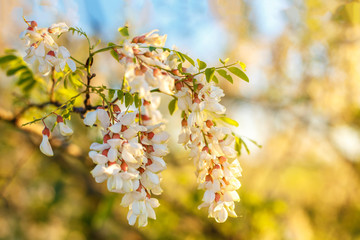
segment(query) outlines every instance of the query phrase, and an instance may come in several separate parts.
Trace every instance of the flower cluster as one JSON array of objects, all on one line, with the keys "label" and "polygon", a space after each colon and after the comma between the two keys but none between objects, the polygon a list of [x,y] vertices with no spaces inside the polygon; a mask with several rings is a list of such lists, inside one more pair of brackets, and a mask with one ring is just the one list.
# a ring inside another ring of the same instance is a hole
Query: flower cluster
[{"label": "flower cluster", "polygon": [[95,124],[101,126],[103,139],[101,143],[93,143],[90,148],[89,156],[97,166],[91,172],[97,183],[107,181],[107,187],[109,191],[124,194],[121,205],[125,207],[129,207],[128,218],[129,224],[134,225],[137,219],[139,226],[146,226],[149,218],[155,219],[156,215],[153,209],[159,206],[158,200],[150,196],[161,194],[162,190],[160,186],[161,177],[159,173],[165,169],[166,165],[163,158],[168,152],[166,142],[168,138],[168,134],[162,130],[165,126],[150,114],[154,114],[161,117],[160,113],[156,110],[157,105],[156,101],[150,102],[143,100],[142,107],[138,110],[121,112],[119,105],[114,104],[112,112],[101,107],[94,111],[88,113],[84,120],[85,124],[91,126]]},{"label": "flower cluster", "polygon": [[37,22],[33,21],[27,21],[28,27],[26,30],[21,33],[20,38],[26,40],[26,46],[28,47],[26,50],[26,55],[24,58],[25,61],[34,66],[34,68],[44,75],[48,75],[53,67],[57,72],[64,71],[66,64],[73,72],[77,69],[74,61],[70,57],[70,53],[64,46],[60,46],[55,42],[53,37],[58,36],[63,33],[69,30],[68,26],[64,23],[53,24],[50,28],[37,28]]},{"label": "flower cluster", "polygon": [[[224,96],[222,89],[216,86],[211,82],[209,83],[197,75],[194,82],[191,74],[185,80],[176,82],[176,95],[178,98],[178,106],[183,112],[182,127],[178,142],[191,149],[190,156],[196,167],[197,180],[199,188],[205,190],[203,202],[198,208],[208,207],[209,217],[213,217],[218,222],[225,222],[228,216],[233,217],[237,216],[234,210],[234,201],[240,201],[239,196],[236,190],[240,188],[240,183],[237,178],[241,176],[241,168],[237,159],[237,153],[234,148],[235,142],[235,138],[232,134],[231,129],[225,126],[215,126],[215,120],[225,112],[225,107],[219,103],[222,96]],[[187,68],[187,72],[192,74],[197,73],[191,68]]]},{"label": "flower cluster", "polygon": [[[76,98],[86,93],[83,109],[76,108],[78,113],[87,113],[83,123],[88,126],[97,126],[101,129],[102,141],[91,143],[89,155],[95,165],[91,173],[97,183],[107,182],[108,191],[123,194],[121,205],[129,208],[127,219],[130,225],[146,226],[149,218],[156,219],[154,208],[159,207],[159,201],[152,196],[161,194],[161,172],[167,167],[163,158],[168,154],[167,143],[169,135],[165,132],[164,120],[159,110],[160,98],[157,94],[164,93],[173,97],[169,105],[170,114],[174,113],[176,103],[182,112],[181,131],[178,142],[190,150],[190,158],[194,161],[199,189],[205,190],[203,201],[199,208],[207,207],[209,215],[219,222],[224,222],[229,217],[236,217],[234,202],[240,200],[237,191],[240,187],[241,168],[237,159],[238,155],[235,149],[236,139],[230,128],[221,122],[226,109],[220,102],[225,93],[211,81],[216,71],[222,76],[232,81],[231,76],[226,73],[225,69],[240,77],[247,77],[241,70],[221,60],[224,66],[217,68],[206,68],[206,64],[198,60],[198,69],[190,57],[177,51],[165,48],[166,35],[161,36],[154,31],[122,41],[120,45],[111,44],[110,46],[95,51],[89,43],[89,58],[85,64],[73,58],[65,47],[58,45],[52,38],[70,30],[65,23],[54,24],[48,28],[38,28],[35,21],[27,22],[28,28],[21,35],[27,42],[25,61],[35,66],[44,76],[51,71],[64,71],[66,64],[74,72],[77,67],[72,59],[86,67],[87,80],[86,89],[63,104],[58,108],[41,119],[35,119],[32,123],[42,120],[44,124],[44,119],[52,114],[56,114],[61,135],[70,136],[74,132],[63,121],[69,117],[66,112],[75,109],[74,104]],[[91,64],[96,53],[112,50],[112,56],[118,60],[123,71],[122,84],[121,89],[110,89],[105,86],[92,86],[89,81],[97,75],[91,72]],[[53,156],[53,151],[49,142],[50,131],[45,124],[40,151],[49,156]],[[96,108],[90,104],[90,94],[98,94],[102,99],[104,104]],[[87,37],[80,29],[70,28]],[[65,109],[61,116],[54,112]],[[108,91],[110,102],[105,95],[104,91]],[[183,67],[187,62],[193,66]],[[49,97],[53,95],[54,85]],[[89,109],[97,109],[88,113]]]},{"label": "flower cluster", "polygon": [[[128,40],[125,40],[122,48],[114,49],[118,55],[119,61],[122,66],[124,66],[124,77],[129,85],[131,93],[138,93],[140,98],[144,98],[146,100],[151,101],[151,90],[157,88],[162,92],[168,94],[173,94],[174,83],[174,79],[170,72],[169,59],[170,52],[162,49],[166,40],[166,35],[160,36],[155,33],[158,30],[154,30],[149,33],[139,36],[133,38],[132,41]],[[148,47],[150,45],[155,48],[151,52]]]},{"label": "flower cluster", "polygon": [[[42,153],[48,156],[53,156],[53,151],[50,142],[49,143],[50,132],[49,128],[45,126],[45,127],[42,132],[43,137],[40,145],[40,149]],[[57,115],[57,117],[56,121],[59,126],[60,134],[64,136],[70,136],[73,134],[73,130],[67,125],[64,123],[64,119],[59,115]]]}]

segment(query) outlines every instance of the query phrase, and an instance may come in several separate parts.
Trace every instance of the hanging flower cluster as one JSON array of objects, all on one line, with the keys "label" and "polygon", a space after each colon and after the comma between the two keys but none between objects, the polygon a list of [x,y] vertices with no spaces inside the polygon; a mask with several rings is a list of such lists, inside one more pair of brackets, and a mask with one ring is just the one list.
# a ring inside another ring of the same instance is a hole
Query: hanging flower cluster
[{"label": "hanging flower cluster", "polygon": [[[218,222],[225,222],[228,216],[236,217],[234,201],[239,201],[240,199],[236,190],[240,188],[240,183],[237,178],[241,176],[241,168],[237,159],[237,153],[235,149],[235,138],[232,134],[231,129],[225,126],[221,127],[214,124],[214,119],[220,119],[220,116],[225,113],[225,107],[219,103],[220,98],[224,96],[222,89],[216,86],[211,82],[206,82],[201,75],[196,76],[196,89],[191,75],[183,81],[177,81],[176,86],[178,101],[178,107],[183,111],[182,128],[178,142],[191,150],[190,157],[194,162],[197,169],[196,172],[199,188],[205,190],[203,202],[198,208],[208,207],[209,217],[213,217]],[[195,69],[189,69],[189,72],[196,73]]]},{"label": "hanging flower cluster", "polygon": [[[73,72],[76,68],[72,58],[79,64],[78,69],[82,69],[86,74],[87,81],[81,82],[85,89],[64,103],[50,102],[57,106],[54,111],[41,118],[28,123],[34,123],[41,120],[44,124],[43,137],[40,149],[45,155],[52,156],[53,151],[49,142],[50,130],[45,124],[45,119],[54,114],[62,135],[69,136],[74,132],[64,122],[71,112],[86,113],[83,124],[100,128],[102,140],[91,144],[89,155],[95,165],[91,173],[98,183],[107,182],[107,187],[110,192],[123,194],[121,205],[129,208],[127,219],[130,225],[146,226],[149,218],[156,219],[154,208],[159,207],[159,201],[152,196],[161,194],[161,172],[167,168],[164,158],[168,153],[167,142],[169,136],[165,131],[165,122],[158,108],[161,100],[160,93],[173,97],[168,106],[172,115],[178,107],[182,113],[181,130],[178,142],[191,151],[189,156],[195,164],[198,187],[205,191],[203,201],[199,208],[207,207],[209,217],[213,217],[218,222],[224,222],[229,217],[236,217],[234,202],[240,200],[237,191],[240,186],[241,169],[238,159],[243,141],[233,133],[229,125],[237,125],[236,121],[225,116],[226,108],[219,102],[224,95],[222,88],[217,86],[218,80],[215,73],[232,82],[231,73],[248,82],[247,75],[240,69],[234,66],[239,63],[226,65],[227,60],[221,62],[223,66],[216,68],[207,68],[204,62],[197,60],[197,64],[188,56],[176,50],[171,50],[165,47],[166,35],[161,36],[154,31],[130,39],[127,27],[118,29],[124,38],[119,44],[110,43],[107,47],[95,50],[85,32],[77,28],[69,28],[63,23],[53,25],[49,28],[38,29],[35,21],[30,21],[27,30],[23,32],[22,37],[27,40],[26,61],[36,66],[43,75],[53,71],[64,72],[64,80],[68,74],[65,68],[66,63]],[[96,75],[91,73],[91,68],[95,55],[109,50],[123,70],[121,89],[112,89],[105,86],[93,86],[90,81]],[[76,32],[86,37],[89,43],[89,56],[85,63],[71,57],[66,48],[56,44],[52,37],[68,31]],[[103,100],[101,105],[93,106],[90,101],[92,93],[97,95]],[[75,100],[84,95],[84,108],[74,107]],[[240,64],[244,71],[244,66]]]},{"label": "hanging flower cluster", "polygon": [[60,46],[54,41],[53,37],[56,37],[63,33],[67,32],[69,28],[65,23],[61,23],[55,24],[48,28],[38,28],[37,21],[26,21],[28,25],[27,29],[21,33],[20,38],[26,40],[26,46],[28,47],[26,50],[27,55],[23,59],[30,64],[34,65],[37,70],[44,75],[49,75],[51,68],[55,68],[56,72],[64,71],[66,65],[68,65],[71,70],[74,71],[76,70],[76,66],[74,61],[70,57],[70,53],[64,46]]}]

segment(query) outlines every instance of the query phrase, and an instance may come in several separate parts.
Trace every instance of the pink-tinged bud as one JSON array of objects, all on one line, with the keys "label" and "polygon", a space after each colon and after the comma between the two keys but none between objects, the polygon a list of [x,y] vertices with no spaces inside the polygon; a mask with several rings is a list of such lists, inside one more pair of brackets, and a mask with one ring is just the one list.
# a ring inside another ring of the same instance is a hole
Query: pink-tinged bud
[{"label": "pink-tinged bud", "polygon": [[161,73],[161,72],[158,68],[154,68],[153,72],[153,76],[156,77],[160,75]]},{"label": "pink-tinged bud", "polygon": [[27,30],[32,31],[34,31],[34,28],[32,27],[28,27]]},{"label": "pink-tinged bud", "polygon": [[179,81],[177,82],[176,82],[175,86],[176,90],[180,91],[183,86],[183,83]]},{"label": "pink-tinged bud", "polygon": [[213,139],[213,135],[211,133],[207,133],[207,137],[211,139],[212,137]]},{"label": "pink-tinged bud", "polygon": [[147,121],[151,119],[149,116],[145,115],[141,115],[141,118],[145,121]]},{"label": "pink-tinged bud", "polygon": [[209,152],[209,150],[208,146],[204,146],[202,150],[203,151]]},{"label": "pink-tinged bud", "polygon": [[220,165],[216,164],[214,167],[214,169],[220,169]]},{"label": "pink-tinged bud", "polygon": [[174,74],[174,75],[179,76],[180,74],[178,69],[174,69],[170,71]]},{"label": "pink-tinged bud", "polygon": [[201,101],[198,97],[197,97],[193,99],[193,103],[195,103],[199,104]]},{"label": "pink-tinged bud", "polygon": [[121,131],[122,132],[123,132],[127,130],[129,128],[127,126],[123,125],[122,124]]},{"label": "pink-tinged bud", "polygon": [[154,149],[152,145],[147,145],[146,148],[147,153],[155,152],[154,151]]},{"label": "pink-tinged bud", "polygon": [[218,193],[215,193],[215,202],[218,202],[219,201],[221,196],[220,193],[216,192]]},{"label": "pink-tinged bud", "polygon": [[182,125],[182,127],[184,127],[188,126],[188,123],[186,119],[184,118],[181,123]]},{"label": "pink-tinged bud", "polygon": [[155,134],[153,132],[149,132],[147,135],[149,140],[151,140],[153,138]]},{"label": "pink-tinged bud", "polygon": [[108,161],[108,166],[110,166],[116,164],[116,162],[112,162]]},{"label": "pink-tinged bud", "polygon": [[144,73],[147,71],[147,67],[141,64],[140,66],[140,70]]},{"label": "pink-tinged bud", "polygon": [[53,33],[52,29],[49,27],[48,30],[49,33]]},{"label": "pink-tinged bud", "polygon": [[136,76],[140,76],[144,74],[143,73],[140,68],[136,67],[134,71]]},{"label": "pink-tinged bud", "polygon": [[187,68],[182,67],[182,72],[186,72],[187,70]]},{"label": "pink-tinged bud", "polygon": [[113,133],[112,139],[120,139],[120,135],[116,133],[114,135]]},{"label": "pink-tinged bud", "polygon": [[112,138],[109,136],[111,135],[107,134],[105,136],[104,134],[103,141],[105,143],[107,143],[108,140]]},{"label": "pink-tinged bud", "polygon": [[31,21],[30,24],[32,28],[34,28],[38,26],[37,22],[35,21]]},{"label": "pink-tinged bud", "polygon": [[138,43],[145,43],[145,36],[143,35],[144,36],[140,36],[138,40]]},{"label": "pink-tinged bud", "polygon": [[63,118],[59,115],[57,117],[57,122],[60,123],[60,122],[64,122]]},{"label": "pink-tinged bud", "polygon": [[50,131],[48,127],[47,129],[46,125],[42,132],[42,135],[48,135],[46,136],[50,137]]},{"label": "pink-tinged bud", "polygon": [[202,84],[198,84],[197,87],[198,90],[200,90],[205,86]]},{"label": "pink-tinged bud", "polygon": [[207,120],[206,122],[206,126],[209,128],[210,128],[214,125],[212,121],[211,120]]},{"label": "pink-tinged bud", "polygon": [[221,156],[218,158],[220,164],[224,164],[222,163],[226,162],[227,159],[225,158],[227,157]]},{"label": "pink-tinged bud", "polygon": [[120,107],[117,105],[113,105],[113,111],[116,113],[120,113],[121,111]]},{"label": "pink-tinged bud", "polygon": [[153,162],[149,157],[147,160],[146,166],[148,166],[152,164]]},{"label": "pink-tinged bud", "polygon": [[225,179],[227,178],[223,177],[222,179],[225,184],[228,185],[231,183]]},{"label": "pink-tinged bud", "polygon": [[132,39],[132,43],[138,43],[139,37],[137,37],[139,36],[135,37]]},{"label": "pink-tinged bud", "polygon": [[107,158],[109,150],[110,149],[106,149],[102,151],[102,155],[106,156]]},{"label": "pink-tinged bud", "polygon": [[136,169],[140,172],[140,174],[144,173],[145,170],[144,169],[140,167],[141,168]]},{"label": "pink-tinged bud", "polygon": [[188,76],[185,80],[187,82],[193,82],[193,77],[192,76]]},{"label": "pink-tinged bud", "polygon": [[39,46],[35,43],[31,44],[31,47],[37,48]]},{"label": "pink-tinged bud", "polygon": [[143,54],[145,57],[151,57],[152,55],[152,53],[151,52],[147,52]]},{"label": "pink-tinged bud", "polygon": [[144,100],[143,103],[144,106],[150,105],[152,103],[150,101]]},{"label": "pink-tinged bud", "polygon": [[212,176],[210,175],[206,175],[205,180],[205,181],[209,181],[213,182]]},{"label": "pink-tinged bud", "polygon": [[128,166],[126,162],[124,160],[121,165],[121,169],[126,172],[128,170]]}]

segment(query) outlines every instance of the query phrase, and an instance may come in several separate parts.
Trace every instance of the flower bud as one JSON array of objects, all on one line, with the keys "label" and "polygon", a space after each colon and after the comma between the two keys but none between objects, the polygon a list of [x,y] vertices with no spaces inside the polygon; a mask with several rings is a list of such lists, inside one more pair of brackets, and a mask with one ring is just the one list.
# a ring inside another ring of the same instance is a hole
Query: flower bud
[{"label": "flower bud", "polygon": [[215,202],[218,202],[219,201],[221,196],[220,193],[216,192],[215,195]]},{"label": "flower bud", "polygon": [[120,113],[121,111],[120,107],[117,105],[113,105],[113,111],[116,113]]},{"label": "flower bud", "polygon": [[189,126],[188,125],[188,123],[186,119],[184,118],[181,123],[183,127]]},{"label": "flower bud", "polygon": [[180,91],[183,86],[183,83],[179,81],[177,82],[176,82],[175,86],[176,90]]},{"label": "flower bud", "polygon": [[107,158],[109,150],[110,149],[106,149],[102,151],[102,155],[106,156]]},{"label": "flower bud", "polygon": [[149,132],[147,135],[149,140],[151,140],[154,136],[155,135],[154,132]]},{"label": "flower bud", "polygon": [[138,43],[145,43],[145,36],[143,35],[144,36],[140,36],[138,40]]},{"label": "flower bud", "polygon": [[206,122],[206,126],[209,128],[210,128],[214,125],[212,121],[211,120],[207,120]]},{"label": "flower bud", "polygon": [[178,69],[174,69],[171,71],[174,75],[179,76],[180,74]]},{"label": "flower bud", "polygon": [[112,139],[120,139],[120,135],[116,133],[114,135],[113,133]]},{"label": "flower bud", "polygon": [[139,36],[135,37],[132,39],[132,43],[138,43],[139,37],[137,37]]},{"label": "flower bud", "polygon": [[152,55],[152,53],[151,52],[147,52],[143,54],[145,57],[151,57]]},{"label": "flower bud", "polygon": [[153,76],[156,77],[161,74],[161,72],[158,68],[154,68],[153,72]]},{"label": "flower bud", "polygon": [[105,143],[107,143],[108,140],[112,138],[109,136],[111,135],[107,134],[105,136],[104,134],[103,141]]},{"label": "flower bud", "polygon": [[37,22],[35,21],[30,21],[30,24],[32,28],[34,28],[38,26]]},{"label": "flower bud", "polygon": [[48,127],[47,129],[46,125],[42,132],[42,135],[46,135],[46,136],[50,137],[50,131]]},{"label": "flower bud", "polygon": [[218,158],[220,164],[224,164],[222,163],[226,162],[227,159],[225,158],[227,157],[221,156]]},{"label": "flower bud", "polygon": [[126,172],[128,170],[128,166],[126,162],[124,160],[121,165],[121,169]]}]

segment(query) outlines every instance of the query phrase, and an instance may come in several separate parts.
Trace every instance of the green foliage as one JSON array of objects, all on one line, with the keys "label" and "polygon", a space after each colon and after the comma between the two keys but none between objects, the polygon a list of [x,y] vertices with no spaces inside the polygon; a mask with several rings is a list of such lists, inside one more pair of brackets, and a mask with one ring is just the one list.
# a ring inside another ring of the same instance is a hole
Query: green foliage
[{"label": "green foliage", "polygon": [[199,67],[200,72],[203,68],[204,70],[207,66],[208,65],[204,62],[198,59],[197,58],[197,62]]},{"label": "green foliage", "polygon": [[127,37],[129,36],[128,27],[129,26],[123,26],[125,27],[120,27],[118,30],[122,36]]},{"label": "green foliage", "polygon": [[133,97],[131,93],[127,92],[125,94],[125,105],[126,107],[130,106],[133,102]]},{"label": "green foliage", "polygon": [[236,67],[229,67],[228,70],[235,75],[244,80],[247,82],[249,82],[249,78],[247,76],[243,71]]},{"label": "green foliage", "polygon": [[340,6],[336,11],[333,17],[336,21],[346,24],[354,26],[356,25],[360,25],[360,2],[356,1],[352,1]]},{"label": "green foliage", "polygon": [[233,83],[233,80],[231,76],[227,74],[226,70],[222,69],[218,69],[217,72],[219,75],[223,77],[231,83]]},{"label": "green foliage", "polygon": [[240,126],[238,125],[240,124],[236,121],[228,117],[224,116],[222,117],[219,118],[219,119],[226,123],[236,127]]},{"label": "green foliage", "polygon": [[174,98],[174,99],[170,101],[168,106],[169,112],[172,116],[173,114],[177,109],[177,99]]},{"label": "green foliage", "polygon": [[16,77],[16,85],[18,85],[22,90],[25,94],[29,94],[32,89],[34,88],[37,83],[37,80],[32,71],[28,66],[26,62],[25,63],[21,57],[16,55],[16,51],[12,51],[7,51],[6,55],[0,57],[0,67],[6,70],[6,75],[8,76],[12,76]]},{"label": "green foliage", "polygon": [[211,68],[209,68],[205,69],[205,71],[206,81],[209,82],[211,81],[215,73],[215,68],[213,67]]}]

